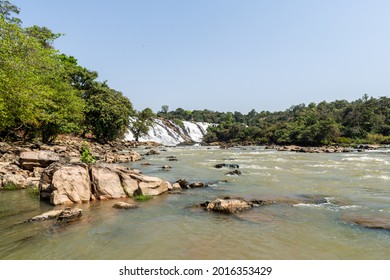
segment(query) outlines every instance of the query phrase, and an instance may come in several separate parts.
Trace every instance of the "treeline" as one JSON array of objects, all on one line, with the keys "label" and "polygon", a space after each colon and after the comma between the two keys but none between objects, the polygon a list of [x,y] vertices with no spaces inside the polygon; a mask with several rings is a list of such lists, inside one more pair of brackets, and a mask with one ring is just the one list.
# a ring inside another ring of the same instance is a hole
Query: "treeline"
[{"label": "treeline", "polygon": [[293,144],[305,146],[313,146],[333,144],[371,143],[390,144],[390,98],[386,97],[375,98],[366,95],[355,101],[338,100],[333,102],[310,103],[309,105],[302,104],[294,106],[284,111],[274,112],[263,111],[258,113],[254,109],[247,114],[236,112],[230,112],[224,113],[207,110],[199,111],[187,111],[180,108],[169,112],[165,105],[157,115],[171,119],[206,122],[218,124],[209,128],[208,132],[204,139],[205,143],[216,142],[249,142],[259,144],[277,144],[282,145]]},{"label": "treeline", "polygon": [[[130,124],[129,117],[137,118],[137,113],[134,109],[130,100],[121,93],[109,87],[106,82],[98,82],[98,73],[79,65],[76,58],[62,54],[53,48],[53,43],[61,34],[52,32],[49,28],[36,26],[22,28],[22,21],[18,18],[19,8],[8,1],[0,0],[0,139],[9,141],[22,140],[26,141],[38,138],[45,143],[53,141],[57,135],[64,133],[72,133],[80,135],[92,134],[99,142],[106,142],[123,137]],[[141,127],[140,133],[146,129]]]}]

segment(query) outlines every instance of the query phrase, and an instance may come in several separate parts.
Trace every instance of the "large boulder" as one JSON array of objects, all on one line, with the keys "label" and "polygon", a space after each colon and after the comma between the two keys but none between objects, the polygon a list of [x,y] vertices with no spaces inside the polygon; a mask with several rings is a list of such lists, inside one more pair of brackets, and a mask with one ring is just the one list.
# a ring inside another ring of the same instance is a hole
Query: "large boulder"
[{"label": "large boulder", "polygon": [[91,176],[93,188],[94,195],[99,199],[103,200],[108,199],[123,198],[127,197],[127,196],[122,185],[121,180],[117,171],[110,167],[105,165],[93,165],[91,168]]},{"label": "large boulder", "polygon": [[61,166],[53,172],[51,184],[51,188],[52,192],[50,196],[50,200],[51,204],[56,205],[74,203],[90,202],[91,198],[91,186],[89,174],[87,165],[81,164],[78,165],[65,165]]},{"label": "large boulder", "polygon": [[50,151],[24,151],[26,152],[21,152],[19,160],[20,165],[22,169],[33,171],[34,167],[47,167],[54,162],[58,162],[60,160],[59,155],[54,152]]},{"label": "large boulder", "polygon": [[50,199],[51,204],[55,205],[64,204],[88,202],[95,199],[105,200],[132,197],[138,195],[147,195],[156,196],[173,189],[170,183],[159,178],[142,175],[138,170],[130,169],[123,166],[102,163],[89,166],[84,164],[68,164],[54,163],[42,172],[41,178],[39,183],[40,197],[43,199]]}]

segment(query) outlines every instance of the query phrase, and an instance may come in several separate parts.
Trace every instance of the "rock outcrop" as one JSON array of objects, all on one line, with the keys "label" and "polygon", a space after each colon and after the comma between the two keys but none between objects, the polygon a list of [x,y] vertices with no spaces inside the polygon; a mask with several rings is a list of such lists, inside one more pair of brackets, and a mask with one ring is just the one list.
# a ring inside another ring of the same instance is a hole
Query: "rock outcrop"
[{"label": "rock outcrop", "polygon": [[159,195],[173,189],[170,183],[159,178],[142,175],[138,170],[130,169],[123,166],[106,164],[103,163],[90,166],[83,164],[66,164],[54,163],[43,171],[39,186],[41,199],[49,199],[51,204],[57,205],[88,202],[96,199],[103,200],[131,197],[138,195],[149,195],[154,196]]}]

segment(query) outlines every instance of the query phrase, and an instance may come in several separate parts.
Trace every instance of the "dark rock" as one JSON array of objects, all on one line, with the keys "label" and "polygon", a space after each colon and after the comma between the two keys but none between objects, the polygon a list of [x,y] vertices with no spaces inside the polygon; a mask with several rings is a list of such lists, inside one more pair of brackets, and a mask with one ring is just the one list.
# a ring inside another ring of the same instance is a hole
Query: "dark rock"
[{"label": "dark rock", "polygon": [[222,163],[224,164],[216,164],[214,167],[218,169],[225,168],[231,168],[238,169],[239,167],[239,165],[237,164],[228,164]]},{"label": "dark rock", "polygon": [[172,167],[167,165],[163,166],[160,168],[165,171],[169,171]]},{"label": "dark rock", "polygon": [[188,181],[187,181],[184,179],[180,179],[177,181],[175,182],[179,184],[181,188],[186,189],[190,188],[189,187],[189,185]]},{"label": "dark rock", "polygon": [[226,175],[237,176],[242,174],[241,171],[237,170],[236,170],[226,173]]},{"label": "dark rock", "polygon": [[190,186],[190,188],[200,188],[205,187],[205,184],[201,182],[194,182],[196,183],[192,183],[188,186]]},{"label": "dark rock", "polygon": [[154,155],[158,155],[161,153],[156,150],[152,149],[150,149],[148,153],[144,154],[147,156]]}]

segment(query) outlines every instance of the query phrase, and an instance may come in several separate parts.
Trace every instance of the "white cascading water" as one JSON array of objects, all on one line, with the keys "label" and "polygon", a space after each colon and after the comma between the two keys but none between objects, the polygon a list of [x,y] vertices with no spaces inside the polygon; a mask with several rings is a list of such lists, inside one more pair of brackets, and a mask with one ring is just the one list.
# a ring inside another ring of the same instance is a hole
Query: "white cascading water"
[{"label": "white cascading water", "polygon": [[[153,141],[168,146],[175,146],[188,140],[192,140],[196,143],[200,143],[202,140],[210,124],[202,122],[193,122],[183,121],[184,131],[181,127],[169,120],[155,119],[153,126],[149,128],[148,135],[145,135],[139,138],[139,141]],[[126,136],[126,140],[135,140],[133,135],[130,131]]]}]

